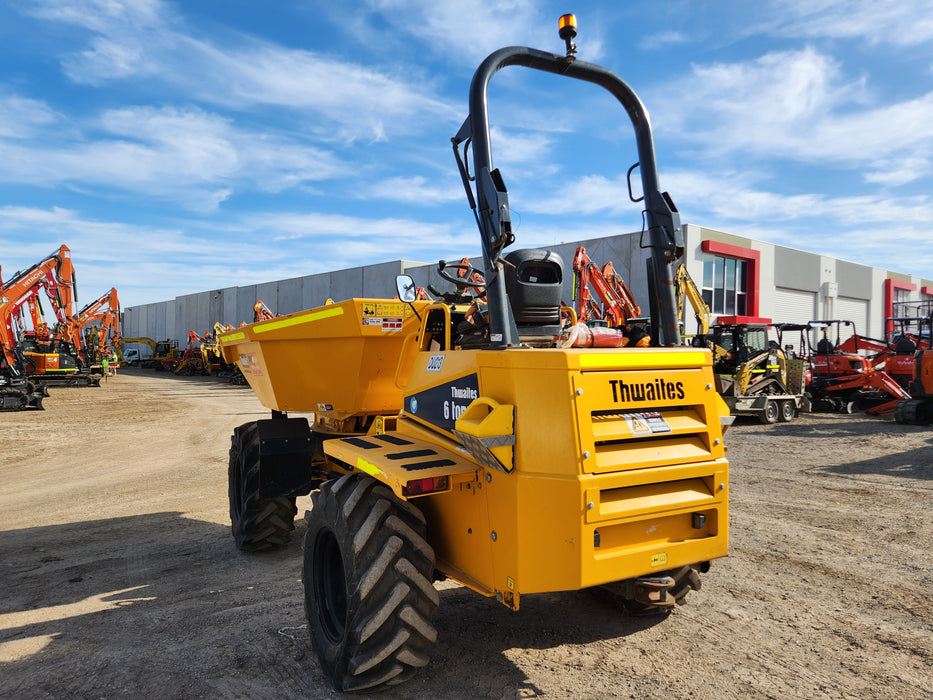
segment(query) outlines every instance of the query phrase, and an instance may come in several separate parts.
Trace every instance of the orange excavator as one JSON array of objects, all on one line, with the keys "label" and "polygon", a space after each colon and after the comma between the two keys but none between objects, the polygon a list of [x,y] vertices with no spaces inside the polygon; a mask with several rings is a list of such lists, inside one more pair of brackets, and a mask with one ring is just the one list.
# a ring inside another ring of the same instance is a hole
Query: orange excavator
[{"label": "orange excavator", "polygon": [[99,322],[96,332],[96,341],[85,343],[81,355],[86,364],[90,364],[110,355],[122,338],[119,328],[120,305],[116,288],[111,288],[108,292],[86,306],[79,312],[76,323],[77,332],[80,338],[89,324]]},{"label": "orange excavator", "polygon": [[[933,351],[925,341],[922,348],[919,345],[913,356],[914,366],[912,379],[909,386],[909,397],[897,403],[894,410],[894,416],[897,423],[911,425],[928,425],[933,424]],[[924,318],[920,326],[919,338],[930,338],[933,331],[933,315]]]},{"label": "orange excavator", "polygon": [[[650,342],[650,337],[644,329],[644,321],[641,317],[641,309],[624,281],[615,271],[610,260],[601,269],[590,259],[584,247],[580,245],[575,252],[572,266],[574,275],[573,280],[575,308],[577,323],[571,335],[575,346],[584,345],[617,347],[628,346],[647,346]],[[591,287],[596,297],[591,292]]]},{"label": "orange excavator", "polygon": [[262,300],[258,300],[254,305],[253,310],[253,322],[269,320],[276,316]]},{"label": "orange excavator", "polygon": [[[76,351],[67,339],[52,337],[41,315],[37,294],[44,289],[58,318],[57,331],[70,338],[70,316],[75,294],[75,278],[70,249],[63,244],[59,249],[35,265],[15,275],[0,287],[0,383],[0,407],[4,410],[21,410],[27,408],[41,408],[42,397],[48,394],[44,386],[56,379],[77,373]],[[23,323],[24,305],[28,308],[35,324],[30,332]]]},{"label": "orange excavator", "polygon": [[929,336],[921,332],[916,332],[917,327],[928,321],[925,317],[894,317],[886,319],[885,328],[895,327],[899,330],[893,331],[888,340],[884,340],[853,334],[846,340],[838,344],[838,352],[855,353],[866,350],[870,355],[869,359],[874,369],[882,369],[904,389],[908,389],[914,376],[915,364],[914,353],[929,348]]},{"label": "orange excavator", "polygon": [[[179,360],[172,369],[173,373],[177,375],[193,375],[197,374],[210,375],[222,369],[221,354],[210,331],[206,331],[203,336],[190,329],[189,334],[189,341]],[[228,329],[215,323],[215,332],[223,332]]]},{"label": "orange excavator", "polygon": [[[610,327],[617,328],[625,325],[630,319],[641,317],[641,310],[634,297],[620,276],[615,273],[611,261],[606,263],[601,270],[597,266],[588,256],[585,248],[581,246],[577,248],[573,261],[574,285],[576,292],[576,312],[579,321],[602,320]],[[591,286],[600,302],[593,298],[590,292]]]},{"label": "orange excavator", "polygon": [[[885,415],[893,412],[898,401],[909,398],[909,394],[876,362],[849,349],[859,346],[849,341],[858,337],[852,320],[815,320],[805,324],[776,324],[780,338],[788,331],[801,331],[801,352],[808,362],[809,378],[807,389],[815,409],[836,410],[848,413],[863,411],[870,415]],[[810,342],[810,333],[815,330],[822,331],[822,339],[813,347]],[[842,327],[852,327],[852,335],[848,341],[840,342]],[[836,330],[836,343],[832,342],[828,332],[834,326]],[[864,343],[860,349],[865,349]]]}]

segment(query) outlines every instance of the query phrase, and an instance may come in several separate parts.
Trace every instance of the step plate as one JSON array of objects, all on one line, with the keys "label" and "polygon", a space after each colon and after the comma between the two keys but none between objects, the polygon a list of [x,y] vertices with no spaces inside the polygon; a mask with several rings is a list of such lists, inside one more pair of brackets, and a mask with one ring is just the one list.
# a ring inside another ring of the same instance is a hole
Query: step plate
[{"label": "step plate", "polygon": [[365,472],[388,484],[400,495],[404,486],[411,480],[475,472],[480,467],[464,454],[449,450],[431,443],[395,433],[380,434],[328,440],[324,442],[324,452],[329,456],[344,463],[349,467]]}]

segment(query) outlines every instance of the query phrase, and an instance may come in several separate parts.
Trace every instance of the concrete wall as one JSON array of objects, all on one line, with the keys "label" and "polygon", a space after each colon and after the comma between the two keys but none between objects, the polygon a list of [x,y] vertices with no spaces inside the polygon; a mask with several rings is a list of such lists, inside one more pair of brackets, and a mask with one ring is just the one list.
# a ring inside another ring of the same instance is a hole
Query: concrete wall
[{"label": "concrete wall", "polygon": [[240,287],[230,287],[177,297],[173,300],[124,308],[123,335],[129,337],[148,337],[156,340],[175,339],[182,345],[187,343],[189,330],[194,330],[200,334],[212,329],[215,322],[236,327],[241,321],[252,322],[254,304],[260,299],[276,314],[283,315],[322,305],[329,299],[341,300],[361,296],[390,298],[395,295],[395,277],[404,271],[407,265],[421,266],[422,264],[403,261],[394,261],[356,268]]}]

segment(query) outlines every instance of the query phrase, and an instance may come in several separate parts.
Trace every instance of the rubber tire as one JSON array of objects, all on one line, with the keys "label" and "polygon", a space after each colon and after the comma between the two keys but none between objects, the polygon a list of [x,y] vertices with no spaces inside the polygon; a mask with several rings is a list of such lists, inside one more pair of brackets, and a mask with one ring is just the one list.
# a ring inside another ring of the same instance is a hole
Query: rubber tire
[{"label": "rubber tire", "polygon": [[303,576],[306,614],[311,641],[324,672],[339,692],[373,692],[404,682],[426,664],[438,634],[430,620],[440,600],[432,582],[436,556],[426,539],[426,520],[417,508],[397,498],[387,487],[365,474],[353,473],[325,483],[311,495],[313,503],[304,542]]},{"label": "rubber tire", "polygon": [[933,399],[905,399],[896,403],[894,413],[895,421],[900,424],[911,425],[928,425],[933,424]]},{"label": "rubber tire", "polygon": [[780,402],[779,419],[782,422],[790,422],[796,417],[797,411],[795,404],[792,400],[784,400]]},{"label": "rubber tire", "polygon": [[272,549],[286,544],[294,527],[294,520],[297,513],[296,499],[292,497],[261,497],[259,491],[259,438],[256,421],[238,426],[231,437],[231,448],[229,452],[228,477],[230,512],[232,533],[239,550],[248,552]]},{"label": "rubber tire", "polygon": [[675,598],[677,605],[685,605],[688,593],[692,590],[700,591],[701,587],[701,579],[698,571],[688,565],[671,574],[675,580],[675,584],[669,593]]},{"label": "rubber tire", "polygon": [[762,424],[769,425],[776,423],[779,417],[778,403],[770,399],[766,399],[764,407],[759,415],[759,420]]}]

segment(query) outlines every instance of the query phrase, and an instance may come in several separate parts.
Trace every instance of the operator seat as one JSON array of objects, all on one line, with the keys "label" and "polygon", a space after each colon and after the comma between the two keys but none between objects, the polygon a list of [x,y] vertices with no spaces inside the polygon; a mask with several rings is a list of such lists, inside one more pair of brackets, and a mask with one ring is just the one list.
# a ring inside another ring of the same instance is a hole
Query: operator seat
[{"label": "operator seat", "polygon": [[509,266],[505,275],[506,289],[521,342],[531,345],[550,345],[561,330],[561,298],[563,279],[563,261],[557,253],[542,249],[514,250],[504,257]]},{"label": "operator seat", "polygon": [[896,355],[913,355],[917,349],[917,345],[913,340],[906,336],[903,336],[897,340],[894,350]]}]

